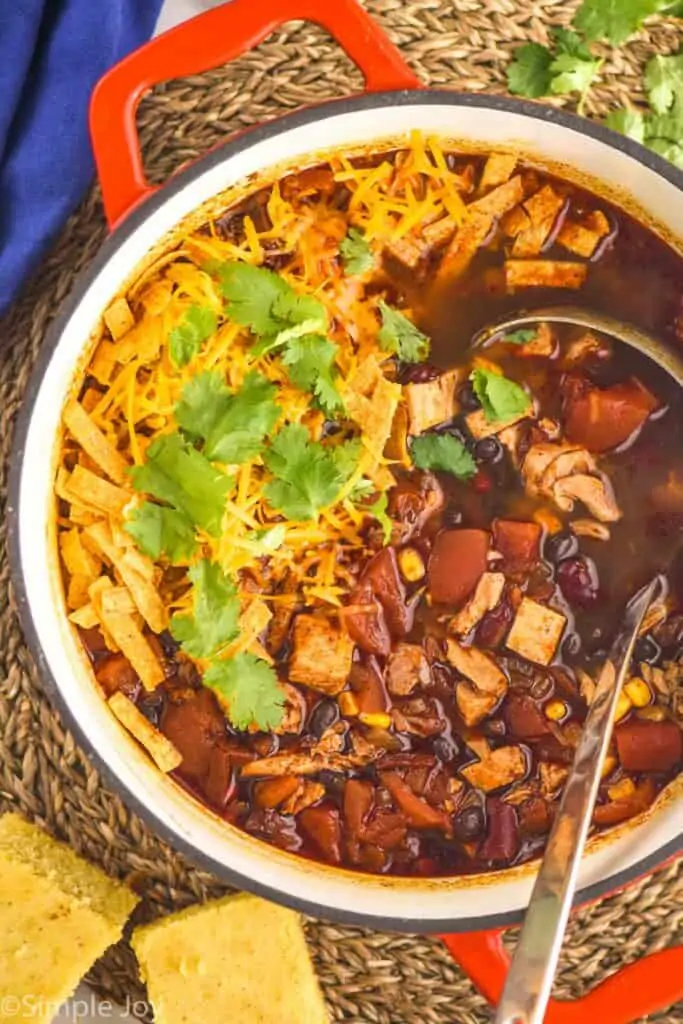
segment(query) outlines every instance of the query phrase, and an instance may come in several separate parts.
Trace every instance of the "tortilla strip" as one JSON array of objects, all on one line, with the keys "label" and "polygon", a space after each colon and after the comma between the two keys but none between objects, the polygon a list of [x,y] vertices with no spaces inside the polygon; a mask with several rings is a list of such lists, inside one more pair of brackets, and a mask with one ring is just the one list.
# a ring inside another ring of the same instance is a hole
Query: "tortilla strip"
[{"label": "tortilla strip", "polygon": [[131,310],[127,300],[123,297],[119,297],[112,303],[104,313],[104,321],[112,336],[115,341],[124,336],[127,332],[133,328],[135,321]]},{"label": "tortilla strip", "polygon": [[[101,384],[106,385],[110,384],[114,368],[117,361],[116,347],[113,343],[103,339],[98,346],[92,362],[89,369],[89,373]],[[95,392],[98,396],[98,400],[103,397],[99,392]]]},{"label": "tortilla strip", "polygon": [[118,720],[149,753],[161,771],[166,773],[171,772],[180,765],[183,759],[181,754],[171,741],[152,725],[132,701],[120,691],[116,691],[109,699],[107,703]]},{"label": "tortilla strip", "polygon": [[73,576],[79,574],[91,577],[91,581],[100,575],[101,567],[101,560],[83,545],[81,531],[74,528],[60,533],[59,540],[60,554],[68,572]]},{"label": "tortilla strip", "polygon": [[348,414],[361,428],[364,444],[376,460],[381,460],[386,443],[391,433],[393,418],[402,394],[401,385],[386,380],[375,356],[369,356],[358,368],[356,372],[347,383],[343,395]]},{"label": "tortilla strip", "polygon": [[581,223],[566,221],[557,236],[557,242],[565,248],[577,255],[588,259],[592,257],[600,242],[604,238],[611,232],[610,221],[602,211],[596,210],[588,214]]},{"label": "tortilla strip", "polygon": [[509,292],[519,288],[536,287],[578,289],[584,284],[587,274],[587,265],[582,263],[567,261],[541,260],[525,260],[509,259],[504,264],[506,284]]},{"label": "tortilla strip", "polygon": [[88,509],[93,507],[109,515],[120,515],[124,507],[131,500],[131,495],[128,491],[105,480],[81,466],[77,464],[68,480],[66,487],[67,494],[74,497]]},{"label": "tortilla strip", "polygon": [[120,587],[114,586],[103,591],[100,602],[101,610],[108,614],[128,614],[133,615],[137,613],[138,609],[129,590],[125,587]]},{"label": "tortilla strip", "polygon": [[146,690],[153,691],[165,678],[164,670],[154,651],[132,615],[127,613],[107,611],[101,604],[101,620],[102,624],[134,668]]},{"label": "tortilla strip", "polygon": [[73,437],[87,454],[108,477],[117,484],[124,484],[126,480],[127,463],[121,454],[99,428],[80,404],[76,400],[72,400],[67,403],[63,413],[63,420]]},{"label": "tortilla strip", "polygon": [[70,614],[69,619],[73,624],[84,629],[90,629],[95,627],[99,624],[99,619],[92,604],[88,603]]},{"label": "tortilla strip", "polygon": [[487,191],[508,181],[511,177],[516,167],[518,158],[514,155],[508,154],[498,154],[494,153],[487,159],[479,185],[479,190],[482,192]]},{"label": "tortilla strip", "polygon": [[546,185],[522,204],[530,219],[530,225],[517,234],[512,250],[513,257],[529,257],[538,255],[546,243],[565,204],[565,198],[554,191],[551,187]]},{"label": "tortilla strip", "polygon": [[92,606],[98,619],[100,630],[106,645],[110,651],[118,652],[120,648],[105,626],[102,621],[101,606],[101,602],[104,592],[114,587],[114,585],[108,576],[102,576],[95,580],[88,589],[88,594]]},{"label": "tortilla strip", "polygon": [[[458,230],[453,240],[445,253],[439,268],[436,279],[438,283],[458,277],[465,271],[489,233],[493,223],[493,218],[491,214],[483,213],[470,214]],[[467,211],[473,210],[471,205]]]},{"label": "tortilla strip", "polygon": [[139,611],[153,632],[161,634],[168,626],[168,616],[166,608],[158,592],[146,573],[142,573],[138,567],[144,557],[130,549],[120,548],[114,543],[109,525],[101,521],[85,529],[85,534],[111,563],[128,589]]},{"label": "tortilla strip", "polygon": [[470,216],[477,214],[485,214],[496,217],[500,217],[524,200],[524,190],[521,176],[517,175],[468,205],[468,212]]},{"label": "tortilla strip", "polygon": [[93,577],[89,575],[80,574],[70,575],[67,591],[67,606],[71,609],[76,610],[87,604],[89,600],[89,588],[93,582]]}]

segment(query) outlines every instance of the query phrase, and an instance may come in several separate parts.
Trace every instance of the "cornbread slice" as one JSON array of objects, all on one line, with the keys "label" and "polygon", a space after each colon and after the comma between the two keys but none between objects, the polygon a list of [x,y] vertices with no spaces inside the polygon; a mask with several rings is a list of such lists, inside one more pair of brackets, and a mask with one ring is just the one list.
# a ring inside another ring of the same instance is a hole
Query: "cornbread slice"
[{"label": "cornbread slice", "polygon": [[327,1024],[328,1017],[309,955],[299,914],[255,897],[239,894],[187,909],[135,930],[131,940],[154,1011],[155,1024],[197,1024],[202,1021],[241,1024]]},{"label": "cornbread slice", "polygon": [[108,947],[120,938],[124,924],[138,901],[131,891],[79,857],[66,845],[55,840],[17,815],[10,813],[0,817],[0,1020],[8,1020],[1,1008],[12,1004],[11,1020],[48,1024],[60,1004],[69,997],[92,964]]}]

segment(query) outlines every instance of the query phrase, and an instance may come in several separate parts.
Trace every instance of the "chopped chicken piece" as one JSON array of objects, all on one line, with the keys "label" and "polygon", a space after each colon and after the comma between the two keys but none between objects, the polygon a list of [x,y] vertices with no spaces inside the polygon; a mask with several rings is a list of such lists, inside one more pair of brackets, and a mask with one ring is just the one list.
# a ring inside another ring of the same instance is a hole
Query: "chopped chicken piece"
[{"label": "chopped chicken piece", "polygon": [[422,234],[424,239],[431,248],[437,248],[449,242],[455,233],[458,226],[456,222],[450,215],[446,215],[438,220],[424,227]]},{"label": "chopped chicken piece", "polygon": [[506,427],[498,433],[498,439],[508,451],[514,466],[519,469],[519,446],[521,439],[522,427],[518,422],[508,427]]},{"label": "chopped chicken piece", "polygon": [[463,274],[490,232],[494,220],[490,213],[473,212],[470,205],[467,217],[457,231],[454,238],[445,252],[437,274],[437,282],[451,281]]},{"label": "chopped chicken piece", "polygon": [[512,250],[513,257],[531,257],[539,254],[551,234],[558,217],[565,206],[565,199],[556,193],[551,186],[546,185],[524,202],[523,206],[529,217],[529,226],[517,234]]},{"label": "chopped chicken piece", "polygon": [[439,511],[445,503],[443,491],[437,479],[432,473],[424,472],[402,478],[389,494],[388,513],[394,522],[392,534],[392,544],[397,545],[407,543],[415,533],[419,532],[430,517]]},{"label": "chopped chicken piece", "polygon": [[533,497],[553,498],[553,486],[560,479],[571,475],[596,472],[596,465],[594,459],[584,448],[566,443],[541,442],[532,446],[525,456],[522,468],[526,492]]},{"label": "chopped chicken piece", "polygon": [[409,419],[409,433],[417,436],[430,428],[450,421],[455,413],[455,389],[462,376],[462,370],[456,369],[447,372],[432,380],[423,383],[407,384],[404,389]]},{"label": "chopped chicken piece", "polygon": [[605,478],[583,474],[577,474],[559,479],[554,485],[552,491],[553,497],[558,507],[565,511],[573,511],[575,501],[581,501],[592,515],[601,522],[615,522],[621,518],[622,513],[616,503],[611,486]]},{"label": "chopped chicken piece", "polygon": [[283,718],[280,724],[271,730],[277,734],[299,734],[301,730],[307,709],[305,697],[296,687],[286,683],[280,683],[285,693],[286,699]]},{"label": "chopped chicken piece", "polygon": [[515,618],[506,641],[508,649],[531,661],[544,665],[551,663],[567,621],[564,615],[528,597],[523,597],[516,609]]},{"label": "chopped chicken piece", "polygon": [[516,175],[472,203],[468,207],[468,216],[483,214],[495,217],[500,217],[519,204],[524,199],[524,190],[521,177]]},{"label": "chopped chicken piece", "polygon": [[529,660],[547,666],[552,661],[566,624],[566,619],[564,615],[524,596],[517,610],[506,644],[509,649]]},{"label": "chopped chicken piece", "polygon": [[518,160],[517,156],[510,154],[498,154],[494,153],[487,158],[479,185],[479,191],[485,192],[508,181],[512,176],[517,165]]},{"label": "chopped chicken piece", "polygon": [[558,243],[576,255],[588,259],[593,256],[599,244],[611,231],[610,224],[605,214],[598,210],[590,213],[584,217],[581,223],[566,221],[562,226],[556,238]]},{"label": "chopped chicken piece", "polygon": [[336,772],[345,772],[368,763],[383,752],[379,749],[372,748],[371,754],[327,754],[318,752],[314,749],[307,753],[283,753],[251,762],[243,766],[241,773],[244,778],[259,777],[277,777],[285,775],[312,775],[324,770]]},{"label": "chopped chicken piece", "polygon": [[508,259],[504,264],[506,284],[508,291],[514,291],[521,288],[563,288],[575,290],[581,288],[585,281],[587,274],[587,265],[577,262],[527,259],[529,260]]},{"label": "chopped chicken piece", "polygon": [[540,762],[539,769],[541,788],[544,795],[550,797],[554,795],[566,781],[569,773],[569,769],[562,765],[544,762]]},{"label": "chopped chicken piece", "polygon": [[599,338],[590,331],[586,331],[583,335],[571,342],[567,347],[564,353],[563,360],[563,366],[570,368],[582,362],[590,354],[604,352],[604,358],[608,358],[611,353],[611,348],[606,341]]},{"label": "chopped chicken piece", "polygon": [[486,572],[480,578],[473,594],[465,605],[451,621],[449,625],[449,631],[459,635],[466,635],[476,626],[486,613],[496,607],[502,595],[505,584],[505,577],[502,573]]},{"label": "chopped chicken piece", "polygon": [[281,813],[285,814],[296,815],[306,808],[319,801],[326,794],[325,786],[321,783],[311,781],[307,779],[305,780],[300,780],[299,788],[281,805]]},{"label": "chopped chicken piece", "polygon": [[354,645],[352,640],[333,625],[329,620],[311,615],[299,615],[295,621],[293,635],[293,652],[290,660],[289,675],[292,682],[301,683],[324,693],[335,695],[341,691],[346,683],[351,667]]},{"label": "chopped chicken piece", "polygon": [[460,715],[467,726],[472,727],[476,725],[492,712],[500,699],[493,694],[481,693],[468,682],[462,680],[457,683],[456,690],[456,702]]},{"label": "chopped chicken piece", "polygon": [[392,258],[402,265],[405,269],[412,270],[416,269],[423,257],[426,253],[427,249],[418,245],[414,240],[404,237],[388,243],[384,246],[383,254]]},{"label": "chopped chicken piece", "polygon": [[586,536],[596,540],[609,541],[611,534],[609,529],[604,523],[600,523],[590,519],[577,519],[572,521],[569,525],[572,532],[578,536]]},{"label": "chopped chicken piece", "polygon": [[488,793],[519,781],[527,775],[527,759],[522,749],[517,746],[505,746],[493,750],[483,760],[467,766],[461,770],[461,774],[471,785]]},{"label": "chopped chicken piece", "polygon": [[505,674],[493,658],[474,647],[464,647],[455,640],[447,639],[447,659],[459,672],[473,683],[481,692],[493,695],[499,698],[503,696],[507,689],[507,679]]},{"label": "chopped chicken piece", "polygon": [[499,435],[505,430],[534,414],[534,403],[530,400],[529,407],[521,413],[503,420],[491,422],[487,419],[483,409],[470,413],[466,418],[466,424],[475,441],[493,435]]},{"label": "chopped chicken piece", "polygon": [[515,343],[515,353],[522,357],[545,357],[550,358],[554,356],[558,347],[556,332],[548,323],[543,322],[539,324],[535,331],[534,337],[530,340],[521,344]]},{"label": "chopped chicken piece", "polygon": [[386,674],[387,687],[393,696],[408,696],[416,687],[428,685],[430,680],[430,673],[429,664],[422,648],[418,644],[399,643],[388,659]]}]

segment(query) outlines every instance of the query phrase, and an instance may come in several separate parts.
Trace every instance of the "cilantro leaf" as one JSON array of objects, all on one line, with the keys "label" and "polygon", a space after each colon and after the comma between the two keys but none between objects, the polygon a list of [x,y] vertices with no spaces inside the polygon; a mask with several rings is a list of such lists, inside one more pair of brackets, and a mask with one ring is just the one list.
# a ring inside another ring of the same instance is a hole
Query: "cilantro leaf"
[{"label": "cilantro leaf", "polygon": [[551,82],[550,89],[553,94],[560,94],[578,92],[584,96],[597,74],[603,62],[599,59],[585,58],[572,53],[562,52],[551,62],[550,69],[553,76]]},{"label": "cilantro leaf", "polygon": [[507,69],[507,81],[509,90],[512,94],[535,98],[543,97],[549,93],[552,76],[550,69],[553,57],[549,49],[538,43],[532,42],[518,47],[514,52],[513,59]]},{"label": "cilantro leaf", "polygon": [[377,520],[383,531],[383,541],[385,545],[389,544],[393,529],[393,522],[387,513],[388,501],[388,497],[386,493],[382,492],[374,503],[364,508],[363,511]]},{"label": "cilantro leaf", "polygon": [[264,452],[264,462],[275,478],[267,483],[264,489],[265,497],[273,508],[292,520],[316,519],[320,509],[334,500],[353,468],[344,444],[336,449],[312,442],[305,427],[300,424],[289,424],[276,435],[270,448]]},{"label": "cilantro leaf", "polygon": [[198,353],[203,343],[215,332],[217,325],[217,315],[212,309],[194,304],[188,308],[181,324],[170,332],[169,339],[169,354],[172,361],[177,367],[182,367],[188,364]]},{"label": "cilantro leaf", "polygon": [[476,472],[476,465],[473,457],[461,441],[452,435],[444,434],[426,434],[413,439],[411,447],[411,453],[414,465],[420,469],[448,471],[458,478],[464,480],[471,478]]},{"label": "cilantro leaf", "polygon": [[605,120],[606,126],[638,142],[643,143],[645,136],[645,122],[644,117],[641,111],[629,108],[621,108],[608,114]]},{"label": "cilantro leaf", "polygon": [[430,348],[430,340],[401,312],[391,307],[384,301],[380,299],[379,308],[382,319],[382,325],[378,334],[378,339],[383,349],[397,355],[399,359],[405,362],[420,362],[427,358]]},{"label": "cilantro leaf", "polygon": [[337,350],[337,345],[321,335],[313,334],[305,337],[290,339],[281,359],[288,369],[288,376],[294,385],[304,391],[312,391],[323,411],[328,415],[333,415],[343,408],[341,398],[336,388],[334,367]]},{"label": "cilantro leaf", "polygon": [[670,4],[670,0],[584,0],[573,18],[573,24],[590,41],[603,40],[615,45],[621,44],[639,29],[644,19],[662,10]]},{"label": "cilantro leaf", "polygon": [[254,344],[252,350],[255,357],[259,358],[287,345],[292,341],[299,338],[324,331],[326,327],[326,321],[321,318],[311,318],[284,328],[275,335],[268,337],[263,337]]},{"label": "cilantro leaf", "polygon": [[340,251],[343,260],[345,273],[351,275],[364,273],[375,266],[375,258],[369,245],[361,231],[354,227],[350,227],[346,236],[340,244]]},{"label": "cilantro leaf", "polygon": [[193,585],[193,610],[191,615],[173,615],[170,624],[170,631],[186,653],[194,657],[205,658],[210,657],[238,636],[238,621],[241,609],[240,600],[234,583],[222,570],[218,564],[202,559],[189,569],[188,575]]},{"label": "cilantro leaf", "polygon": [[519,329],[514,331],[509,332],[502,336],[501,341],[505,343],[514,344],[525,344],[535,339],[536,335],[536,330],[532,329]]},{"label": "cilantro leaf", "polygon": [[147,450],[145,463],[130,470],[134,488],[167,503],[186,515],[192,522],[213,536],[219,536],[227,495],[234,483],[233,479],[214,466],[178,433],[160,436]]},{"label": "cilantro leaf", "polygon": [[564,53],[585,60],[591,60],[593,56],[586,42],[575,32],[569,29],[559,27],[552,30],[552,36],[557,46],[559,52]]},{"label": "cilantro leaf", "polygon": [[647,143],[648,147],[655,152],[672,163],[680,169],[683,169],[683,143],[676,142],[663,138],[652,138]]},{"label": "cilantro leaf", "polygon": [[195,439],[200,438],[204,441],[204,453],[210,459],[225,463],[236,464],[243,462],[260,453],[264,444],[264,437],[269,434],[277,421],[281,411],[274,398],[278,389],[259,373],[251,372],[245,378],[241,388],[233,393],[224,383],[219,373],[208,371],[193,378],[185,387],[175,410],[176,419],[183,430]]},{"label": "cilantro leaf", "polygon": [[666,114],[673,105],[676,98],[683,96],[683,52],[672,56],[664,56],[656,55],[649,60],[644,74],[644,84],[650,105],[656,114]]},{"label": "cilantro leaf", "polygon": [[124,525],[124,529],[135,539],[140,550],[149,557],[156,560],[163,554],[174,564],[190,558],[197,547],[194,524],[185,512],[145,501],[141,506],[133,511]]},{"label": "cilantro leaf", "polygon": [[244,730],[253,724],[262,731],[269,731],[281,724],[284,713],[285,696],[274,669],[265,661],[245,652],[230,659],[214,661],[204,674],[204,684],[217,692],[227,705],[229,719],[236,729]]},{"label": "cilantro leaf", "polygon": [[527,411],[532,403],[529,396],[517,383],[495,372],[481,368],[476,368],[470,375],[474,390],[482,405],[486,420],[491,423],[504,421],[520,415]]}]

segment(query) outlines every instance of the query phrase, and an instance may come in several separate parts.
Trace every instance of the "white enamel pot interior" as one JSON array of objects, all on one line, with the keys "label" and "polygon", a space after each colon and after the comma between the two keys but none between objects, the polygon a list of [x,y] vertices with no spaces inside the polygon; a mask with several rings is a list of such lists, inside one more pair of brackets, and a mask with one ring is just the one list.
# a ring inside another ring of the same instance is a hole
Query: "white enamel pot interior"
[{"label": "white enamel pot interior", "polygon": [[[88,339],[107,305],[125,285],[144,256],[193,211],[224,190],[285,160],[292,167],[307,166],[320,151],[376,142],[377,148],[418,128],[475,147],[518,146],[534,163],[568,165],[567,175],[597,179],[604,195],[618,198],[627,193],[649,219],[666,226],[674,238],[683,240],[683,175],[655,155],[595,125],[545,107],[496,97],[473,97],[442,91],[364,95],[295,114],[234,139],[179,175],[127,219],[106,242],[93,267],[81,281],[52,330],[26,399],[15,441],[10,510],[14,582],[25,631],[48,688],[71,727],[114,787],[163,837],[217,874],[239,885],[320,916],[400,930],[457,931],[515,922],[527,903],[533,879],[534,866],[462,879],[412,880],[361,875],[315,863],[278,850],[228,826],[155,769],[110,714],[95,686],[78,644],[67,623],[57,577],[50,526],[55,445],[63,402]],[[644,819],[593,841],[582,866],[578,899],[598,896],[679,852],[683,813],[682,786],[674,784]]]}]

